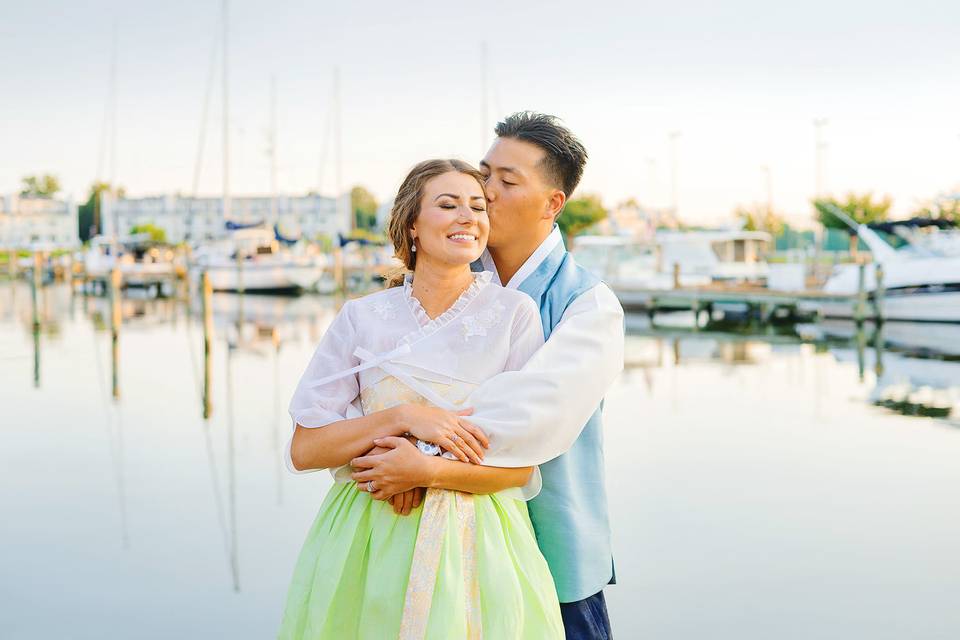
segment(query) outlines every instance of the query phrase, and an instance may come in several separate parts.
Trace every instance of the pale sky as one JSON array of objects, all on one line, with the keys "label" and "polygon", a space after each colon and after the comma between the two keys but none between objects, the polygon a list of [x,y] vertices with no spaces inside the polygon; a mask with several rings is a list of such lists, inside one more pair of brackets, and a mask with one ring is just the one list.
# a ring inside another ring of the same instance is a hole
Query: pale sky
[{"label": "pale sky", "polygon": [[[343,185],[365,184],[380,199],[391,197],[409,166],[427,157],[456,156],[477,163],[496,119],[514,110],[533,109],[559,115],[583,139],[591,155],[580,192],[599,192],[608,206],[630,196],[659,207],[670,203],[671,163],[669,132],[679,130],[678,197],[681,217],[692,222],[724,223],[737,205],[767,200],[765,166],[770,168],[774,206],[797,221],[807,220],[815,184],[814,117],[826,117],[825,186],[833,193],[868,190],[893,196],[897,213],[907,214],[917,203],[960,184],[960,5],[948,2],[812,1],[790,4],[743,0],[716,2],[301,2],[234,0],[230,6],[231,191],[235,194],[268,193],[271,167],[267,156],[271,75],[277,76],[279,183],[282,192],[317,189],[334,65],[341,68],[343,116]],[[51,172],[59,176],[67,193],[82,199],[97,174],[109,78],[113,23],[118,25],[118,83],[116,179],[132,196],[191,190],[210,58],[220,23],[220,2],[203,0],[57,2],[0,0],[0,193],[16,192],[24,174]],[[199,191],[219,195],[221,176],[220,75],[216,76]],[[481,42],[488,43],[489,121],[482,124]],[[332,145],[323,172],[322,192],[335,188]],[[109,158],[99,170],[102,179],[110,178]]]}]

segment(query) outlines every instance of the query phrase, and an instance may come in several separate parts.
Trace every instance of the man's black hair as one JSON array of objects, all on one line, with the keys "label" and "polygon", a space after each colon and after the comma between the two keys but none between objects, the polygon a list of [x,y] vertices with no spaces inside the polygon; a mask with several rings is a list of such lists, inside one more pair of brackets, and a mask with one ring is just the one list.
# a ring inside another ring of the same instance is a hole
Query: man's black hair
[{"label": "man's black hair", "polygon": [[498,137],[511,138],[534,144],[546,153],[541,165],[547,177],[570,198],[581,178],[588,156],[584,146],[571,131],[561,124],[555,116],[528,111],[513,113],[495,126],[495,132]]}]

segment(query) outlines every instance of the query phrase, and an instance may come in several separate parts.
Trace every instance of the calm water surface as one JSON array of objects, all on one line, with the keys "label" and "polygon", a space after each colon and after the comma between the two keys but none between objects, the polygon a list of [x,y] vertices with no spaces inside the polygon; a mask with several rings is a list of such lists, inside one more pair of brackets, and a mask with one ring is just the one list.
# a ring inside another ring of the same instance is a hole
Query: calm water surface
[{"label": "calm water surface", "polygon": [[[210,417],[204,420],[204,350],[199,310],[173,301],[124,300],[117,349],[113,349],[109,301],[72,295],[68,286],[49,286],[38,295],[39,337],[34,341],[31,291],[23,284],[0,284],[0,638],[272,638],[277,627],[287,583],[299,546],[331,481],[326,472],[295,477],[284,470],[279,453],[290,428],[285,408],[293,388],[336,306],[332,299],[216,295],[208,392]],[[926,375],[948,387],[960,384],[960,361],[921,360],[894,353],[859,352],[847,342],[817,347],[791,338],[652,330],[638,319],[628,341],[627,368],[606,399],[606,456],[619,584],[606,591],[617,638],[695,639],[960,638],[960,429],[951,420],[909,417],[869,404],[879,385],[914,384]]]}]

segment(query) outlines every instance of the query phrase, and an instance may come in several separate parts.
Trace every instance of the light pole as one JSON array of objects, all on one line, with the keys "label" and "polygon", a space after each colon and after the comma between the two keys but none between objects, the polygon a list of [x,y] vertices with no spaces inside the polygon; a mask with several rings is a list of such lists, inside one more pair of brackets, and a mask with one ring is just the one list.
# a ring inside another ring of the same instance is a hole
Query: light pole
[{"label": "light pole", "polygon": [[818,198],[822,197],[824,188],[824,160],[823,156],[827,145],[823,138],[823,129],[829,121],[825,118],[820,117],[812,119],[815,129],[815,162],[816,166],[815,185],[815,197]]},{"label": "light pole", "polygon": [[772,186],[772,172],[769,165],[761,165],[761,170],[765,175],[766,203],[766,210],[768,215],[772,213],[773,209]]},{"label": "light pole", "polygon": [[656,173],[656,159],[652,157],[647,157],[646,160],[648,174],[647,177],[648,181],[647,202],[647,206],[651,208],[655,207]]},{"label": "light pole", "polygon": [[670,131],[668,136],[671,144],[671,161],[672,165],[671,170],[671,203],[672,213],[674,217],[678,217],[678,141],[681,135],[680,130]]}]

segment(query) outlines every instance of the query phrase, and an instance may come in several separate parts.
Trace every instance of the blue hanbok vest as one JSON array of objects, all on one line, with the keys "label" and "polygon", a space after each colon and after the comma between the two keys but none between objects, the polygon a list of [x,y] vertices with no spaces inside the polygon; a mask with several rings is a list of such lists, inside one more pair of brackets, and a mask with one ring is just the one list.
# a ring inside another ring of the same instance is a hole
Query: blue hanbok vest
[{"label": "blue hanbok vest", "polygon": [[[527,504],[539,546],[549,565],[561,602],[575,602],[595,594],[614,579],[602,444],[601,408],[598,407],[586,424],[577,440],[567,452],[540,466],[543,483],[541,493]],[[567,307],[579,296],[597,285],[600,280],[578,265],[561,242],[518,288],[532,297],[539,305],[544,334],[547,339],[560,321]],[[588,358],[590,354],[570,354],[575,358]]]}]

